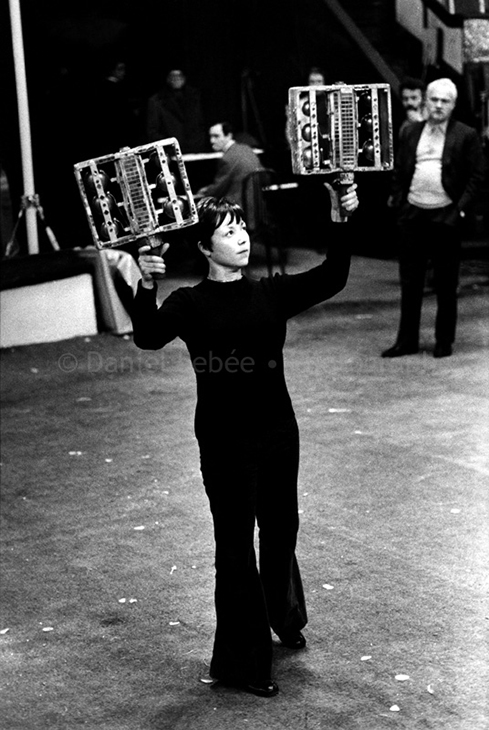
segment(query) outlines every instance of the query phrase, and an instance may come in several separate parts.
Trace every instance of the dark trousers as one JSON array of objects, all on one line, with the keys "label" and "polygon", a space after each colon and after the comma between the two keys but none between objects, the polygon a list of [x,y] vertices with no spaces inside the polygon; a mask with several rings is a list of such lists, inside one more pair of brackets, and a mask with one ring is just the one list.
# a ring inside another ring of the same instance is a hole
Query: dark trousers
[{"label": "dark trousers", "polygon": [[448,225],[440,211],[423,210],[409,206],[410,212],[400,223],[400,238],[399,261],[401,292],[401,315],[397,343],[409,347],[418,347],[423,295],[426,272],[430,261],[433,269],[433,285],[437,302],[437,309],[435,325],[435,338],[437,343],[451,345],[455,339],[457,315],[457,293],[460,259],[460,238],[458,225]]},{"label": "dark trousers", "polygon": [[[199,440],[202,474],[213,517],[216,551],[215,601],[217,622],[210,676],[223,681],[252,683],[271,679],[272,641],[270,627],[278,634],[291,630],[300,630],[307,622],[305,602],[295,551],[299,522],[298,515],[297,482],[299,459],[299,441],[296,420],[291,419],[277,428],[262,431],[261,436],[251,436],[237,430],[231,437],[214,435],[210,440]],[[254,546],[255,520],[259,529],[259,571]]]}]

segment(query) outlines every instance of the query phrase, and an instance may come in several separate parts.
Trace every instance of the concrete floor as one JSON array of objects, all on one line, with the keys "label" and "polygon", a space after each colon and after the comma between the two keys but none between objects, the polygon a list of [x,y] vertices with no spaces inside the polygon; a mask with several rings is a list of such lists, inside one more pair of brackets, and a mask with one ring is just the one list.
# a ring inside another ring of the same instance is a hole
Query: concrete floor
[{"label": "concrete floor", "polygon": [[[301,431],[302,457],[299,489],[301,518],[298,553],[308,602],[307,649],[297,655],[276,645],[275,676],[281,691],[276,698],[265,700],[199,681],[207,675],[214,626],[212,526],[200,479],[192,423],[195,384],[183,344],[175,341],[160,353],[141,353],[130,340],[106,335],[2,351],[3,399],[3,592],[1,620],[3,723],[5,730],[44,730],[50,728],[101,730],[284,730],[384,730],[486,730],[489,726],[488,599],[489,415],[489,275],[487,260],[464,260],[460,288],[459,329],[454,356],[440,360],[432,358],[434,297],[425,293],[420,354],[386,362],[379,352],[394,342],[398,315],[398,282],[396,262],[355,256],[347,288],[334,299],[291,321],[285,358],[288,381]],[[322,258],[314,251],[290,249],[288,271],[303,269]],[[165,292],[184,282],[170,276],[164,284]],[[76,365],[68,373],[61,367],[67,354]]]}]

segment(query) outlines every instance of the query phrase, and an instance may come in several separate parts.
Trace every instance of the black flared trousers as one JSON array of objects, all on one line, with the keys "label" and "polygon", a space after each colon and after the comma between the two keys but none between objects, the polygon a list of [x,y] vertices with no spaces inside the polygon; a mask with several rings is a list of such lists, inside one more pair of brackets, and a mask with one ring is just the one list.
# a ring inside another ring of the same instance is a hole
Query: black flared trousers
[{"label": "black flared trousers", "polygon": [[[307,622],[304,595],[295,550],[299,524],[297,489],[299,458],[299,438],[296,419],[290,419],[269,429],[260,428],[260,433],[246,434],[239,430],[225,436],[214,433],[211,439],[199,439],[202,475],[214,522],[216,579],[215,586],[215,602],[217,622],[210,672],[211,677],[232,683],[249,683],[265,681],[271,679],[272,649],[271,628],[278,635],[303,628]],[[255,524],[258,524],[259,570],[255,553]]]}]

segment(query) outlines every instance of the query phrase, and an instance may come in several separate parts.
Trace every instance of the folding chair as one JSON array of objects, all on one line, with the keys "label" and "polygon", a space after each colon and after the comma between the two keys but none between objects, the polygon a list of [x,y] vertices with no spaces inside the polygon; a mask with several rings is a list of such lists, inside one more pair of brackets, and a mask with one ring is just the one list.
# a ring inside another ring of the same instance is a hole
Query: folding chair
[{"label": "folding chair", "polygon": [[265,248],[267,267],[269,276],[273,276],[274,250],[276,253],[276,257],[281,273],[285,273],[285,261],[280,228],[273,213],[270,196],[274,195],[278,189],[277,174],[272,168],[260,168],[249,173],[244,179],[242,185],[242,197],[244,214],[249,230],[252,243],[261,243]]}]

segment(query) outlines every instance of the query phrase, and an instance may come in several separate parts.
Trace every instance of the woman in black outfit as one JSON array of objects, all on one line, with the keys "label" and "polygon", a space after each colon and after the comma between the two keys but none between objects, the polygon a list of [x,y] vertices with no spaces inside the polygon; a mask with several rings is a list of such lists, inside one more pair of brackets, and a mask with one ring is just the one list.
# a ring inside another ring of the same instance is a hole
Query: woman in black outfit
[{"label": "woman in black outfit", "polygon": [[[349,225],[332,224],[327,258],[322,264],[303,273],[254,280],[242,274],[250,256],[250,242],[241,208],[224,199],[206,198],[199,203],[198,246],[209,262],[208,276],[196,286],[176,289],[158,309],[154,279],[164,275],[166,243],[157,257],[147,246],[140,249],[139,262],[142,276],[132,312],[135,345],[143,349],[159,349],[178,336],[186,343],[196,376],[197,388],[195,431],[199,444],[202,475],[213,518],[216,549],[215,599],[217,622],[210,676],[225,684],[238,687],[267,698],[278,693],[278,686],[271,678],[272,650],[271,628],[287,648],[302,649],[307,642],[301,631],[308,621],[295,549],[299,523],[297,489],[299,458],[298,428],[284,377],[283,351],[287,319],[338,293],[347,283],[351,254],[345,238]],[[355,184],[339,200],[344,211],[351,214],[358,206]],[[259,571],[254,550],[255,520],[259,529]]]}]

